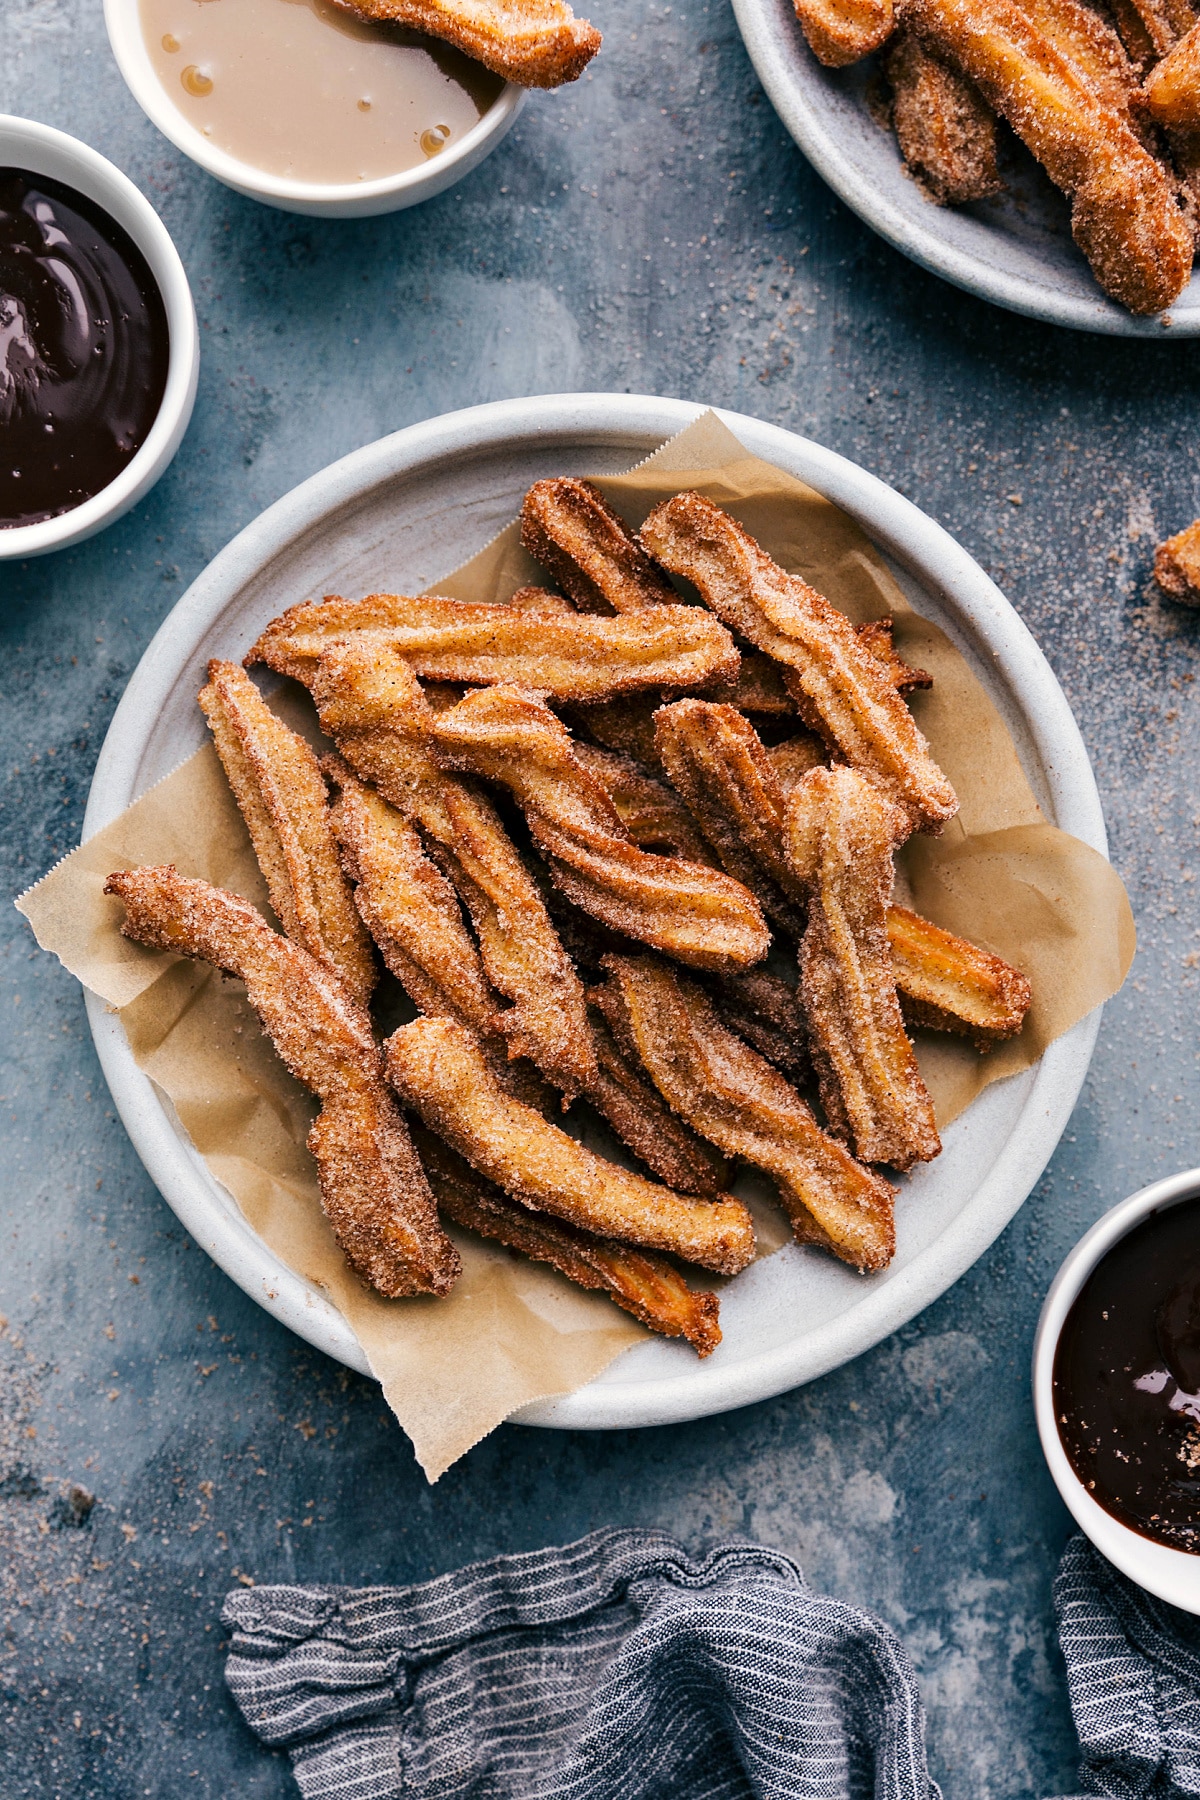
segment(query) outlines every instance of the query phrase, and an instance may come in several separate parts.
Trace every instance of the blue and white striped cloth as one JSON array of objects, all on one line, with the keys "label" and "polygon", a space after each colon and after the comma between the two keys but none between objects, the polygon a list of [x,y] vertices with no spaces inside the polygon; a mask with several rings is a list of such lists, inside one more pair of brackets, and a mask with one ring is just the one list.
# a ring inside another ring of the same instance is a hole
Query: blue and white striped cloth
[{"label": "blue and white striped cloth", "polygon": [[[939,1800],[926,1766],[923,1709],[913,1669],[895,1633],[869,1613],[810,1592],[790,1558],[759,1546],[735,1542],[694,1561],[673,1539],[652,1531],[603,1531],[570,1546],[482,1562],[409,1588],[261,1587],[230,1594],[222,1617],[233,1633],[226,1675],[234,1699],[263,1743],[288,1749],[303,1800],[708,1800]],[[1165,1652],[1170,1610],[1135,1594],[1079,1539],[1070,1545],[1055,1589],[1073,1701],[1084,1742],[1083,1787],[1122,1800],[1200,1800],[1200,1669],[1193,1651]]]}]

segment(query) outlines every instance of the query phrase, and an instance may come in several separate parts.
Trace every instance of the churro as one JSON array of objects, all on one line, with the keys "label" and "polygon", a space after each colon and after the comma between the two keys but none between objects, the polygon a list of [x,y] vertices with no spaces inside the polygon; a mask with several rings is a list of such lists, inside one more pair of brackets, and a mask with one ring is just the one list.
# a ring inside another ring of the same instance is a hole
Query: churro
[{"label": "churro", "polygon": [[671,584],[592,482],[563,476],[539,481],[528,490],[521,511],[521,544],[552,577],[581,611],[592,613],[625,613],[679,601]]},{"label": "churro", "polygon": [[809,45],[820,62],[829,67],[839,68],[857,61],[881,47],[891,35],[894,25],[893,0],[794,0],[795,11]]},{"label": "churro", "polygon": [[811,1052],[826,1115],[833,1133],[853,1143],[860,1158],[905,1169],[941,1152],[932,1105],[902,1021],[885,918],[894,880],[893,851],[907,833],[907,820],[878,789],[853,770],[841,767],[813,770],[787,799],[786,847],[797,876],[809,892],[808,918],[800,948],[801,993],[809,1025]]},{"label": "churro", "polygon": [[859,636],[850,621],[804,581],[781,570],[731,516],[699,494],[684,492],[659,505],[646,520],[641,535],[663,566],[693,581],[703,599],[727,624],[784,665],[784,677],[805,721],[852,767],[862,770],[903,808],[915,828],[936,831],[957,811],[957,799],[879,658]]},{"label": "churro", "polygon": [[1200,606],[1200,519],[1158,545],[1155,553],[1154,578],[1161,590],[1171,598],[1191,606]]},{"label": "churro", "polygon": [[668,1338],[685,1338],[703,1359],[721,1342],[718,1299],[715,1293],[691,1290],[681,1274],[666,1260],[527,1210],[480,1174],[433,1134],[418,1126],[414,1136],[441,1214],[459,1226],[507,1246],[531,1259],[551,1265],[579,1287],[605,1292],[620,1306],[653,1331]]},{"label": "churro", "polygon": [[496,1081],[470,1033],[451,1020],[419,1019],[395,1032],[383,1047],[389,1078],[407,1104],[477,1170],[534,1211],[544,1211],[582,1229],[647,1248],[668,1252],[720,1273],[735,1274],[753,1258],[755,1240],[751,1218],[741,1203],[733,1199],[703,1200],[684,1196],[599,1158],[531,1108],[508,1096]]},{"label": "churro", "polygon": [[671,787],[647,773],[640,764],[627,755],[575,740],[572,746],[574,758],[603,786],[633,842],[643,849],[669,854],[697,863],[713,864],[713,855],[687,807]]},{"label": "churro", "polygon": [[896,983],[905,1017],[914,1025],[971,1037],[980,1053],[986,1053],[996,1042],[1015,1036],[1021,1029],[1032,998],[1029,980],[1012,965],[894,903],[887,907],[886,929]]},{"label": "churro", "polygon": [[553,88],[575,81],[602,45],[601,33],[586,20],[576,18],[566,0],[333,0],[344,11],[366,19],[392,22],[443,40],[503,78],[524,87]]},{"label": "churro", "polygon": [[330,820],[327,791],[313,749],[272,711],[253,682],[235,663],[212,660],[208,666],[208,683],[198,697],[235,799],[245,820],[274,910],[289,937],[338,974],[355,999],[366,1005],[376,983],[376,968],[370,944],[344,878]]},{"label": "churro", "polygon": [[892,94],[892,122],[906,166],[930,198],[940,205],[955,205],[985,198],[1001,191],[1003,186],[996,163],[996,118],[972,83],[936,56],[909,33],[899,33],[888,50],[885,67]]},{"label": "churro", "polygon": [[454,707],[435,716],[432,727],[438,756],[447,765],[508,786],[524,811],[534,841],[547,860],[552,878],[570,900],[606,925],[696,967],[720,970],[754,965],[768,952],[769,934],[753,897],[740,883],[712,867],[639,850],[604,789],[575,757],[569,733],[541,699],[516,687],[500,686],[472,691]]},{"label": "churro", "polygon": [[462,899],[478,936],[482,963],[489,982],[511,1004],[496,1016],[513,1055],[525,1055],[569,1098],[586,1088],[595,1076],[583,988],[554,930],[536,885],[488,799],[472,783],[439,767],[434,751],[434,714],[406,662],[398,653],[356,638],[328,650],[311,676],[321,724],[353,770],[422,831],[436,859]]},{"label": "churro", "polygon": [[317,1163],[322,1203],[339,1244],[358,1275],[388,1296],[447,1292],[460,1272],[459,1257],[438,1224],[433,1199],[400,1113],[384,1081],[369,1016],[330,967],[271,929],[248,901],[203,881],[186,879],[171,866],[115,872],[104,890],[122,898],[126,911],[123,933],[138,942],[209,962],[245,982],[249,1001],[286,1066],[322,1103],[307,1141]]},{"label": "churro", "polygon": [[1196,24],[1168,51],[1151,71],[1145,82],[1145,96],[1152,117],[1164,128],[1192,132],[1200,130],[1200,24]]},{"label": "churro", "polygon": [[990,106],[1005,118],[1072,203],[1072,233],[1102,288],[1136,315],[1147,316],[1167,308],[1187,284],[1192,268],[1192,239],[1169,174],[1140,141],[1127,114],[1098,91],[1072,54],[1064,54],[1042,23],[1014,0],[904,0],[902,20],[927,46],[976,84]]},{"label": "churro", "polygon": [[818,1243],[861,1270],[884,1268],[894,1252],[893,1190],[884,1179],[861,1165],[820,1128],[806,1104],[778,1071],[721,1024],[699,985],[650,957],[609,956],[604,959],[610,979],[599,995],[620,1042],[626,1035],[666,1099],[688,1123],[730,1155],[742,1158],[774,1178],[798,1241]]},{"label": "churro", "polygon": [[309,684],[316,661],[334,640],[366,632],[373,653],[397,652],[421,678],[470,684],[512,683],[564,700],[600,701],[617,694],[667,686],[685,689],[737,677],[740,659],[730,634],[710,615],[695,606],[662,606],[623,616],[604,617],[548,608],[544,611],[470,603],[434,596],[375,595],[359,602],[334,598],[295,607],[272,622],[249,652],[246,664],[262,661],[279,672]]}]

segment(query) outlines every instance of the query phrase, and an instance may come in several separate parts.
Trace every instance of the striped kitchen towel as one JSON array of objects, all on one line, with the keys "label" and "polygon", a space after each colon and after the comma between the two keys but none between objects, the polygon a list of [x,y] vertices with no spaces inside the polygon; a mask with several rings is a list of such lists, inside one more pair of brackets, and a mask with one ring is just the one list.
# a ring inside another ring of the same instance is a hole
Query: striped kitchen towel
[{"label": "striped kitchen towel", "polygon": [[810,1592],[788,1556],[751,1544],[728,1544],[695,1561],[672,1539],[657,1532],[608,1530],[566,1547],[492,1559],[410,1588],[260,1587],[230,1594],[222,1617],[234,1635],[227,1663],[227,1684],[251,1727],[267,1745],[287,1747],[303,1800],[627,1800],[654,1795],[655,1800],[823,1800],[938,1800],[926,1768],[921,1702],[910,1661],[894,1633],[868,1613]]},{"label": "striped kitchen towel", "polygon": [[[789,1557],[749,1543],[726,1544],[695,1560],[665,1534],[604,1530],[567,1547],[497,1558],[410,1588],[260,1587],[230,1594],[222,1618],[233,1634],[226,1674],[233,1697],[264,1744],[288,1749],[303,1800],[865,1800],[939,1800],[926,1766],[923,1709],[911,1664],[895,1633],[867,1612],[810,1592]],[[1079,1794],[1125,1800],[1200,1800],[1200,1625],[1135,1588],[1078,1536],[1065,1550],[1054,1594],[1072,1708],[1081,1741]]]}]

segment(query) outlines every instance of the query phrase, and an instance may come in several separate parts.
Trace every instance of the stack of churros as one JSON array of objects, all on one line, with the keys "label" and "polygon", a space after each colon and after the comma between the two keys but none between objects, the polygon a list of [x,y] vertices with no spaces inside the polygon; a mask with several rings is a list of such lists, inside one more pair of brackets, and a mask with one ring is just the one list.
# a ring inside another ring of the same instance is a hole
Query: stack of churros
[{"label": "stack of churros", "polygon": [[1070,202],[1072,234],[1104,291],[1135,315],[1155,315],[1171,305],[1190,279],[1195,234],[1200,228],[1200,16],[1190,0],[795,0],[796,13],[812,51],[826,66],[841,67],[886,47],[882,66],[890,92],[891,121],[907,168],[934,203],[957,204],[988,198],[1004,186],[997,168],[997,131],[1001,121],[1019,138]]},{"label": "stack of churros", "polygon": [[[728,1188],[739,1163],[770,1178],[796,1237],[867,1273],[885,1268],[895,1248],[893,1172],[936,1158],[942,1146],[908,1031],[915,1026],[967,1036],[980,1052],[1021,1030],[1031,992],[1021,971],[893,901],[895,851],[912,832],[939,833],[958,803],[912,716],[905,695],[930,679],[898,658],[887,620],[857,628],[810,585],[779,567],[730,514],[696,492],[660,503],[637,536],[586,481],[539,481],[523,507],[523,540],[558,588],[527,588],[500,607],[389,593],[296,606],[270,623],[246,658],[307,686],[332,750],[323,758],[283,722],[242,667],[214,661],[199,700],[261,866],[280,931],[241,898],[162,866],[112,874],[130,938],[204,960],[239,978],[279,1056],[322,1105],[309,1139],[328,1222],[359,1278],[387,1296],[446,1295],[461,1266],[444,1222],[551,1266],[706,1357],[721,1340],[718,1297],[701,1275],[735,1276],[756,1254],[752,1215]],[[381,1043],[369,1009],[384,968],[418,1015]],[[564,1109],[592,1107],[630,1155],[605,1158],[562,1128]]]}]

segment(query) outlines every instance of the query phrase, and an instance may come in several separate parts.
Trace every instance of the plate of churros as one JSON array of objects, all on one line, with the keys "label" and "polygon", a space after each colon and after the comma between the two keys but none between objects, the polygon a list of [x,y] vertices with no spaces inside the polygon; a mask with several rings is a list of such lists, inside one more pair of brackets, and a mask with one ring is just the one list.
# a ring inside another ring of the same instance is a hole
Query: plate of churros
[{"label": "plate of churros", "polygon": [[1200,38],[1192,0],[901,0],[733,0],[739,27],[757,72],[788,131],[835,192],[884,238],[925,267],[972,293],[1018,312],[1086,331],[1139,336],[1200,333],[1200,291],[1191,276],[1200,185]]},{"label": "plate of churros", "polygon": [[[99,757],[79,852],[21,902],[39,935],[87,984],[90,1022],[114,1099],[148,1170],[189,1231],[243,1289],[296,1332],[351,1367],[381,1373],[380,1332],[404,1331],[407,1387],[445,1320],[480,1330],[480,1269],[550,1271],[530,1311],[578,1347],[572,1293],[629,1333],[566,1373],[529,1368],[507,1388],[522,1423],[604,1429],[699,1417],[781,1392],[859,1354],[946,1291],[1012,1218],[1050,1158],[1087,1072],[1103,1000],[1119,987],[1133,952],[1127,900],[1110,865],[1092,770],[1065,698],[1025,625],[974,561],[912,504],[845,459],[777,427],[668,399],[593,394],[498,402],[410,428],[343,459],[271,507],[219,555],[166,619],[131,679]],[[318,1226],[346,1279],[315,1276]]]}]

